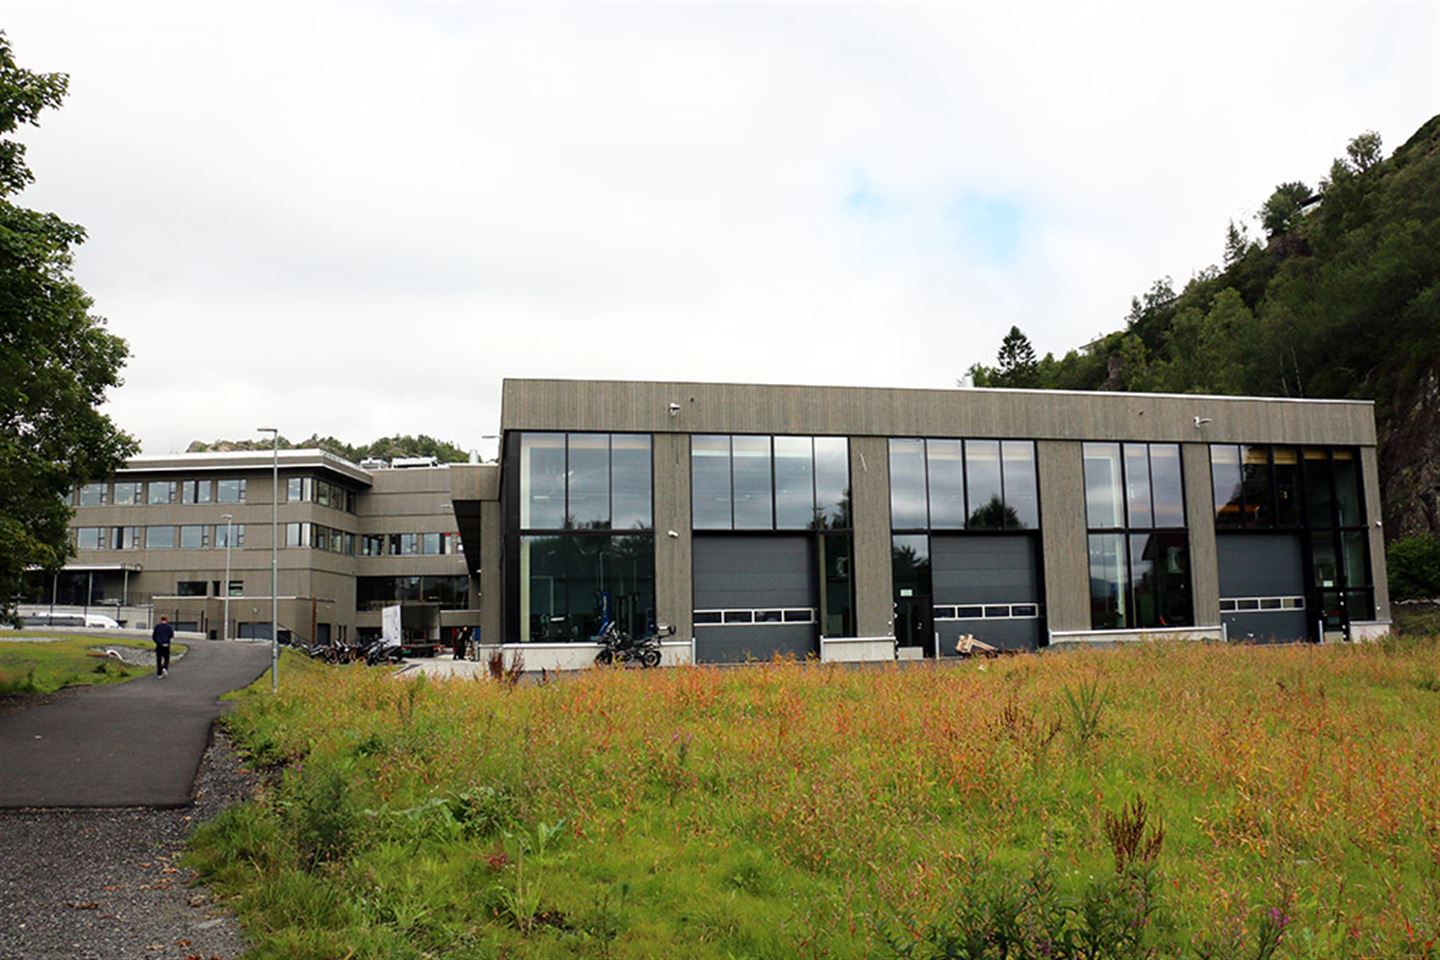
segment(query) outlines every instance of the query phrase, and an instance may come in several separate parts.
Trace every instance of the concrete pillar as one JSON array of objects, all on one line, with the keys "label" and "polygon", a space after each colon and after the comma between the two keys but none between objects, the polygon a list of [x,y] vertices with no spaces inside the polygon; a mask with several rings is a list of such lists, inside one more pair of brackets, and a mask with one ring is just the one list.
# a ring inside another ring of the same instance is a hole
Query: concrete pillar
[{"label": "concrete pillar", "polygon": [[1089,566],[1085,508],[1082,445],[1074,441],[1041,440],[1036,443],[1037,469],[1041,507],[1041,529],[1047,625],[1051,631],[1090,630]]},{"label": "concrete pillar", "polygon": [[1198,626],[1211,626],[1220,624],[1218,560],[1209,445],[1201,443],[1181,444],[1186,516],[1192,584],[1193,623]]},{"label": "concrete pillar", "polygon": [[890,504],[887,439],[883,437],[852,437],[849,443],[852,514],[854,526],[854,565],[857,635],[864,637],[893,636],[893,604]]},{"label": "concrete pillar", "polygon": [[503,584],[501,569],[504,534],[501,503],[497,500],[485,500],[480,503],[480,602],[481,616],[480,641],[489,645],[516,638],[502,638]]},{"label": "concrete pillar", "polygon": [[1385,622],[1391,621],[1383,525],[1381,524],[1382,512],[1378,474],[1377,451],[1375,447],[1360,447],[1360,461],[1364,502],[1364,513],[1368,526],[1368,540],[1375,605],[1375,620]]},{"label": "concrete pillar", "polygon": [[653,438],[653,475],[655,479],[653,506],[655,533],[656,606],[658,622],[674,625],[676,639],[689,639],[693,634],[693,606],[690,438],[688,434],[657,434]]}]

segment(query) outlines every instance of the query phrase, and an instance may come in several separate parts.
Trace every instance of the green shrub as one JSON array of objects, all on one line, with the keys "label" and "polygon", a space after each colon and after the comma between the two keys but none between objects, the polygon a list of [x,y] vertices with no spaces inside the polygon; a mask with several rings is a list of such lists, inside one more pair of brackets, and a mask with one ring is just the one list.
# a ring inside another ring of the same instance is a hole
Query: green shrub
[{"label": "green shrub", "polygon": [[1388,546],[1386,559],[1389,585],[1392,599],[1426,599],[1440,596],[1440,536],[1424,534],[1397,539]]}]

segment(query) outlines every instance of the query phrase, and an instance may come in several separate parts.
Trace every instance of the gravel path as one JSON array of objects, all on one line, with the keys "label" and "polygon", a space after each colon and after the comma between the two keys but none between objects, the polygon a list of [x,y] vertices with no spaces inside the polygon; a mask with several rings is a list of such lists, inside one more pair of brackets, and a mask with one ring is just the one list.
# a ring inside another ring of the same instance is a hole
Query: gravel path
[{"label": "gravel path", "polygon": [[217,730],[196,777],[194,806],[182,809],[0,810],[0,958],[10,960],[203,960],[235,958],[245,950],[238,924],[194,884],[194,874],[177,863],[192,827],[215,816],[225,805],[247,799],[255,776],[242,768],[223,733]]}]

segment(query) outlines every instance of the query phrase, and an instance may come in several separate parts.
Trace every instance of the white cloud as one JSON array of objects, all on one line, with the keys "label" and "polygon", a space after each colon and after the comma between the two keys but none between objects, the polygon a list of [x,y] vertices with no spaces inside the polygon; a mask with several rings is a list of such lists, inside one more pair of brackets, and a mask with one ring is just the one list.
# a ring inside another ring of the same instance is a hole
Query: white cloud
[{"label": "white cloud", "polygon": [[[1021,325],[1042,350],[1063,351],[1119,324],[1132,296],[1166,273],[1180,280],[1218,258],[1226,220],[1251,214],[1280,180],[1317,180],[1353,134],[1374,127],[1392,150],[1434,111],[1440,84],[1440,6],[1399,4],[1194,6],[958,5],[157,5],[11,2],[6,27],[22,65],[72,74],[71,100],[27,137],[38,181],[24,199],[87,225],[91,238],[76,262],[79,278],[135,354],[110,409],[154,453],[276,422],[294,438],[317,431],[356,441],[391,432],[429,432],[473,447],[496,428],[502,376],[669,378],[947,386],[973,362],[990,360],[1009,325]],[[1013,254],[989,256],[953,222],[955,204],[969,196],[1020,210]],[[860,177],[885,204],[860,216],[845,203]]]}]

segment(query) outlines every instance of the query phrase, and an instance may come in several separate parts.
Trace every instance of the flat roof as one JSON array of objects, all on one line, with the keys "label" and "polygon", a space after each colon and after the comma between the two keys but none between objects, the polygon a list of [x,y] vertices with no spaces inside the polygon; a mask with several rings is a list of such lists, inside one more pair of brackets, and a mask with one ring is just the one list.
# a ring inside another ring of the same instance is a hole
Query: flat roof
[{"label": "flat roof", "polygon": [[162,455],[140,455],[130,458],[116,474],[180,472],[221,472],[242,469],[248,471],[270,469],[277,460],[280,467],[290,470],[304,468],[324,470],[366,486],[371,484],[371,473],[345,459],[318,448],[282,449],[277,454],[268,450],[218,451]]}]

